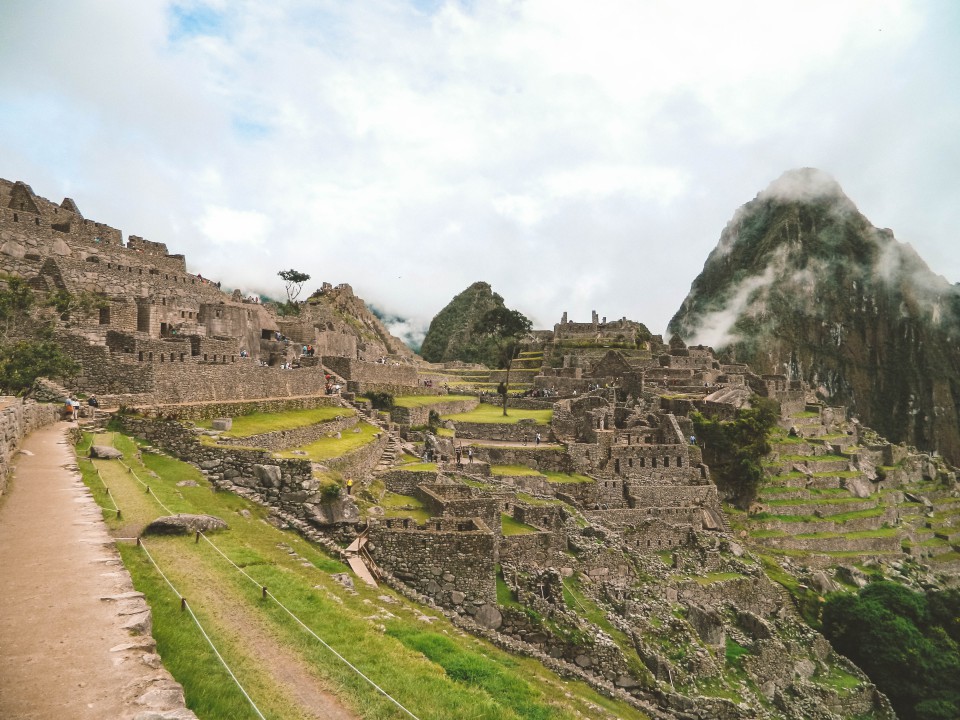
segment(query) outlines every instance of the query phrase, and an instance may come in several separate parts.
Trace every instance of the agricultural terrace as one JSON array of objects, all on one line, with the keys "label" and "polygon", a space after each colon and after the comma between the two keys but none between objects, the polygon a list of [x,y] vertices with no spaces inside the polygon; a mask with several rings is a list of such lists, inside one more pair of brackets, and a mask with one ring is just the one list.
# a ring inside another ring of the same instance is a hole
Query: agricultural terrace
[{"label": "agricultural terrace", "polygon": [[[443,616],[411,602],[386,587],[370,588],[358,581],[350,590],[339,580],[350,570],[299,536],[265,522],[270,511],[228,492],[216,492],[195,467],[137,446],[132,438],[107,433],[96,436],[96,444],[112,445],[124,453],[123,460],[78,460],[83,480],[102,509],[107,530],[116,538],[136,537],[152,519],[174,513],[211,514],[227,521],[229,529],[200,536],[144,536],[142,545],[117,543],[137,589],[145,594],[153,613],[153,633],[166,666],[184,688],[187,704],[201,718],[308,720],[317,716],[374,720],[471,718],[477,720],[571,720],[581,718],[644,720],[644,713],[604,697],[583,684],[558,677],[533,659],[513,656],[451,627]],[[232,680],[190,616],[194,616],[237,680]],[[83,457],[94,438],[86,434],[77,449]],[[393,700],[378,692],[357,670],[381,687]],[[185,598],[190,612],[183,611],[180,597]],[[409,505],[409,499],[397,498],[397,504]],[[332,653],[336,650],[356,671]]]},{"label": "agricultural terrace", "polygon": [[393,403],[395,407],[415,408],[420,407],[440,405],[445,403],[460,402],[474,400],[475,396],[465,395],[412,395],[408,396],[394,396]]},{"label": "agricultural terrace", "polygon": [[[355,410],[338,406],[322,406],[317,408],[293,410],[276,413],[256,413],[232,417],[232,430],[221,433],[224,438],[241,438],[273,432],[285,431],[317,424],[340,418],[357,415]],[[197,426],[212,430],[212,419],[196,421]]]},{"label": "agricultural terrace", "polygon": [[377,426],[364,422],[359,422],[354,428],[342,432],[340,438],[334,437],[322,438],[310,444],[276,453],[276,457],[287,458],[305,458],[315,462],[320,462],[345,455],[358,449],[374,441],[383,430]]},{"label": "agricultural terrace", "polygon": [[552,419],[553,409],[536,410],[508,408],[508,414],[504,417],[502,406],[483,403],[473,410],[468,412],[441,416],[441,420],[445,421],[450,420],[456,422],[493,424],[515,424],[521,420],[534,420],[537,425],[544,426],[549,425]]}]

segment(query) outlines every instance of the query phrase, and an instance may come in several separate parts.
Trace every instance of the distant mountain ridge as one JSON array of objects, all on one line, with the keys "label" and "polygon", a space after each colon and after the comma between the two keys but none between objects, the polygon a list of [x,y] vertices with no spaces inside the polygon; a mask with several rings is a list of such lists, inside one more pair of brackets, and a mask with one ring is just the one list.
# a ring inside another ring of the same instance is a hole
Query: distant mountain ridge
[{"label": "distant mountain ridge", "polygon": [[909,245],[896,241],[891,230],[875,228],[859,211],[832,177],[814,168],[790,170],[736,212],[668,328],[688,342],[711,345],[728,356],[760,370],[805,379],[830,403],[847,405],[866,422],[891,439],[942,452],[954,464],[960,462],[960,289],[934,273]]}]

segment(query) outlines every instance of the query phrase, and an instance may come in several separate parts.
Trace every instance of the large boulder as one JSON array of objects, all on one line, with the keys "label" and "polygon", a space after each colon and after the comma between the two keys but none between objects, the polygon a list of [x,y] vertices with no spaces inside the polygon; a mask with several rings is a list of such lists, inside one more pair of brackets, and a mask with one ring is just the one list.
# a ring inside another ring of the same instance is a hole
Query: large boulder
[{"label": "large boulder", "polygon": [[322,526],[327,526],[343,524],[353,524],[360,521],[360,514],[358,508],[351,498],[347,497],[328,502],[315,504],[304,504],[310,515],[309,519],[315,524]]},{"label": "large boulder", "polygon": [[184,535],[193,533],[197,531],[208,532],[228,529],[227,523],[221,519],[213,516],[205,515],[178,514],[159,518],[150,523],[143,531],[143,535],[175,535],[180,534]]},{"label": "large boulder", "polygon": [[89,456],[90,458],[103,459],[118,459],[123,457],[123,453],[119,450],[110,446],[93,445],[90,449]]}]

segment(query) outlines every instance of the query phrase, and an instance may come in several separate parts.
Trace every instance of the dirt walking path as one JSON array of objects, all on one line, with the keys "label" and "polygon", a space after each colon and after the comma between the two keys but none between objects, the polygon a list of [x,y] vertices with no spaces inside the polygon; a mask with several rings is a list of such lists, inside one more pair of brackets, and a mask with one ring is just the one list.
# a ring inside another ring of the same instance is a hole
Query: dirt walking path
[{"label": "dirt walking path", "polygon": [[77,720],[124,720],[152,710],[169,718],[195,718],[182,704],[182,691],[161,666],[150,633],[148,608],[140,595],[135,592],[102,521],[102,514],[81,482],[67,434],[68,423],[58,423],[33,432],[23,443],[7,493],[0,499],[0,718],[7,720],[36,720],[67,717]]}]

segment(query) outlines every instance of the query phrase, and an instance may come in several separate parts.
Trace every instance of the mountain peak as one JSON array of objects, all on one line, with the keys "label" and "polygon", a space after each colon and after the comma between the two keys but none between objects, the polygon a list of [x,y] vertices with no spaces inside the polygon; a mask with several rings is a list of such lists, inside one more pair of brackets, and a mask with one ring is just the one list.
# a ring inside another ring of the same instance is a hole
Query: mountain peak
[{"label": "mountain peak", "polygon": [[775,199],[791,202],[808,202],[826,199],[844,199],[849,202],[840,185],[830,174],[816,168],[804,167],[789,170],[785,172],[758,194],[758,199]]}]

